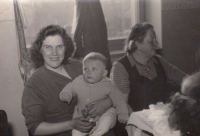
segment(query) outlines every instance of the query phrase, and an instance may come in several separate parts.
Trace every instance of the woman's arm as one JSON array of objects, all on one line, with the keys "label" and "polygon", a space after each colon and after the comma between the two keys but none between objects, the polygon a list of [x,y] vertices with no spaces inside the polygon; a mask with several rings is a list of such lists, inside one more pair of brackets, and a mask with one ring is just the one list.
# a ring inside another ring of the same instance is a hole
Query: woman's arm
[{"label": "woman's arm", "polygon": [[167,78],[168,82],[175,85],[181,85],[182,81],[184,77],[189,76],[184,72],[180,70],[180,69],[175,66],[174,66],[161,57],[162,56],[157,55],[157,56],[160,60],[164,68]]},{"label": "woman's arm", "polygon": [[126,70],[122,64],[120,62],[116,61],[113,65],[111,72],[111,76],[110,74],[111,80],[113,80],[119,89],[122,93],[124,99],[128,105],[129,113],[132,113],[133,111],[131,107],[129,106],[128,101],[129,94],[130,90],[130,82],[128,78],[129,78],[129,76]]},{"label": "woman's arm", "polygon": [[133,110],[128,103],[128,100],[129,94],[122,94],[122,95],[128,106],[129,114],[130,116],[131,114],[133,111]]},{"label": "woman's arm", "polygon": [[76,129],[82,132],[87,132],[91,130],[93,128],[94,124],[88,122],[88,120],[82,118],[78,118],[71,120],[63,122],[55,123],[51,123],[45,122],[45,116],[43,112],[44,108],[42,98],[41,100],[40,95],[31,88],[29,87],[25,87],[25,90],[23,94],[22,101],[22,112],[25,118],[26,124],[30,133],[36,135],[50,135],[60,133],[66,131],[73,130],[71,129]]},{"label": "woman's arm", "polygon": [[89,123],[87,119],[81,118],[77,118],[72,120],[59,123],[52,123],[42,122],[36,129],[34,135],[50,135],[59,133],[67,131],[74,129],[78,130],[84,133],[86,133],[90,131],[94,126],[96,124],[92,123]]},{"label": "woman's arm", "polygon": [[117,61],[113,64],[113,68],[112,66],[110,77],[112,81],[114,81],[117,86],[121,92],[126,94],[130,93],[130,85],[129,76],[126,70],[122,64],[119,62]]}]

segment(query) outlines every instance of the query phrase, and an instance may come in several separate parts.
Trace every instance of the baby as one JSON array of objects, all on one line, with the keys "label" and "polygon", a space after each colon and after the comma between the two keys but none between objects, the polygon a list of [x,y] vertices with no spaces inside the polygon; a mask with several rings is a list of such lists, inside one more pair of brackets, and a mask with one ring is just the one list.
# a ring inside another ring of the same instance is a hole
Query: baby
[{"label": "baby", "polygon": [[181,89],[181,93],[176,93],[171,102],[172,111],[170,116],[168,120],[169,120],[169,126],[174,129],[179,130],[180,130],[182,136],[200,136],[200,73],[196,73],[192,75],[185,78],[182,83]]},{"label": "baby", "polygon": [[[78,100],[78,104],[75,109],[74,111],[73,118],[76,118],[81,116],[87,118],[89,118],[89,121],[96,121],[96,126],[90,133],[90,135],[100,136],[104,134],[109,131],[109,129],[113,127],[114,126],[116,122],[116,118],[115,114],[117,114],[119,122],[124,123],[126,123],[129,117],[127,104],[123,98],[121,93],[113,81],[110,80],[107,76],[108,71],[106,69],[107,61],[105,57],[101,54],[100,53],[92,52],[87,55],[83,60],[83,75],[80,76],[75,79],[70,83],[66,85],[60,94],[60,99],[69,103],[72,99],[72,97],[77,96]],[[90,107],[87,107],[88,104],[93,103],[99,100],[107,98],[105,97],[110,97],[113,103],[113,107],[109,109],[100,117],[99,117],[95,115],[90,115],[89,113]],[[87,135],[89,134],[82,133],[76,130],[72,130],[72,135],[74,136],[78,136]]]},{"label": "baby", "polygon": [[[181,88],[181,92],[177,92],[174,96],[172,96],[170,101],[168,104],[158,103],[155,105],[153,104],[148,107],[151,109],[144,110],[141,112],[143,115],[143,120],[145,120],[151,126],[153,135],[156,136],[200,136],[200,73],[197,73],[190,76],[185,77],[182,83]],[[145,129],[139,124],[133,124],[139,126],[141,130]],[[131,117],[129,118],[132,118],[132,114]]]}]

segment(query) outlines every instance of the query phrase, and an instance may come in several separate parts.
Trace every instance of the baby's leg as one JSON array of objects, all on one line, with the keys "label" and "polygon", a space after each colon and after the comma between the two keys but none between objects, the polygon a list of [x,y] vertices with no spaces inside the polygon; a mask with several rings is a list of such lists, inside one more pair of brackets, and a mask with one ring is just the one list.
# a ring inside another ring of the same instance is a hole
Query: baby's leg
[{"label": "baby's leg", "polygon": [[[89,134],[87,133],[83,133],[75,129],[73,129],[72,132],[72,136],[85,136]],[[73,115],[73,119],[81,116],[78,115],[78,108],[76,105],[74,111]]]},{"label": "baby's leg", "polygon": [[104,134],[109,131],[109,129],[113,128],[115,126],[116,122],[116,116],[115,109],[113,108],[111,108],[108,110],[101,116],[97,122],[97,124],[96,128],[92,134],[90,135],[99,136],[100,136]]},{"label": "baby's leg", "polygon": [[87,133],[83,133],[75,129],[73,129],[72,132],[72,136],[85,136],[89,134]]}]

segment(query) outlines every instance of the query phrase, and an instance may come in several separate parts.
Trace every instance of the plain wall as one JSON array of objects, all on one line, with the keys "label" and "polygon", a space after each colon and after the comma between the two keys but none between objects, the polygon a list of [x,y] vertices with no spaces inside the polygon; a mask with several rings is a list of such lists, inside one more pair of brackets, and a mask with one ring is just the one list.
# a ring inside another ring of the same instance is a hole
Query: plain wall
[{"label": "plain wall", "polygon": [[162,13],[162,19],[163,51],[163,57],[171,63],[175,65],[182,70],[189,74],[190,74],[197,71],[200,67],[200,58],[199,54],[200,42],[200,1],[198,3],[194,3],[190,1],[192,3],[182,3],[176,0],[173,2],[175,3],[164,3]]},{"label": "plain wall", "polygon": [[143,20],[153,24],[157,37],[159,44],[159,48],[162,48],[161,53],[166,60],[172,64],[176,66],[185,72],[189,74],[196,72],[200,69],[200,14],[199,16],[200,10],[200,1],[190,1],[182,0],[184,1],[176,0],[145,0],[145,19]]},{"label": "plain wall", "polygon": [[162,48],[162,25],[161,10],[162,0],[146,0],[145,5],[145,16],[144,14],[145,19],[144,21],[150,22],[154,27],[154,29],[156,33],[156,37],[159,44],[157,48],[159,49]]},{"label": "plain wall", "polygon": [[[25,125],[24,118],[21,112],[21,100],[23,89],[23,82],[19,72],[18,65],[18,53],[16,35],[15,23],[13,19],[15,19],[12,17],[8,17],[12,19],[13,20],[9,20],[1,22],[0,23],[0,109],[6,111],[9,123],[13,134],[13,136],[28,136]],[[6,6],[8,10],[13,11],[13,4],[10,0],[6,5],[0,4],[0,8],[2,9]],[[9,14],[7,15],[12,15],[13,17],[13,14]]]}]

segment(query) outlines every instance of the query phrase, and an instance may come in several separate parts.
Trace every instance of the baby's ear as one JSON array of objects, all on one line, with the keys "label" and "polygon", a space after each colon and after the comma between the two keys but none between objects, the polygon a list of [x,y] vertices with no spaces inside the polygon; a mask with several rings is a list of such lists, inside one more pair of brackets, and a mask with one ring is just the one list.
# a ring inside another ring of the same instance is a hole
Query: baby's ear
[{"label": "baby's ear", "polygon": [[108,73],[108,71],[106,70],[104,70],[103,77],[106,77]]}]

